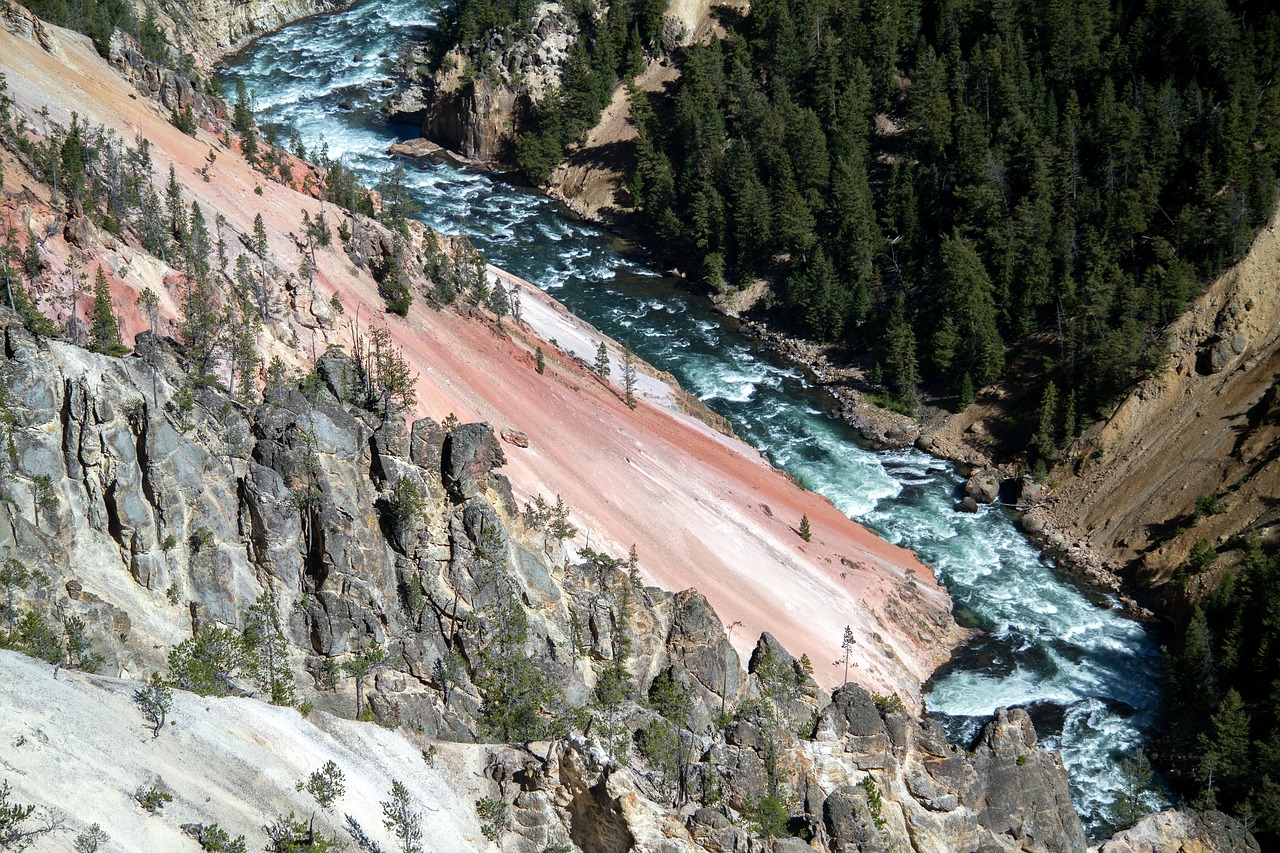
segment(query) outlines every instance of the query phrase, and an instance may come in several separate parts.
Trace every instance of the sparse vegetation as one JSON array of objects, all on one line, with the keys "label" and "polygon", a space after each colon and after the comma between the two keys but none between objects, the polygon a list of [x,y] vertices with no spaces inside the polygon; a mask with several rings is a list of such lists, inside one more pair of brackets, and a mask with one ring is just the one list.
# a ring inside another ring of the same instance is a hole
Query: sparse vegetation
[{"label": "sparse vegetation", "polygon": [[15,802],[12,797],[12,789],[7,779],[0,783],[0,849],[15,851],[24,851],[42,837],[61,828],[61,821],[56,813],[40,816],[37,806]]},{"label": "sparse vegetation", "polygon": [[865,793],[868,807],[877,830],[883,831],[886,823],[883,813],[883,803],[881,794],[873,779],[868,775],[863,777],[860,784]]},{"label": "sparse vegetation", "polygon": [[787,828],[790,818],[789,810],[779,796],[767,794],[746,801],[743,805],[742,812],[743,821],[752,835],[762,839],[785,837],[790,835]]},{"label": "sparse vegetation", "polygon": [[345,793],[345,775],[335,762],[329,760],[323,766],[309,774],[306,780],[299,781],[296,786],[297,791],[304,791],[311,795],[322,809],[330,812],[338,801]]},{"label": "sparse vegetation", "polygon": [[905,706],[901,698],[895,694],[889,695],[874,694],[873,699],[878,710],[882,715],[886,715],[896,713],[905,713]]},{"label": "sparse vegetation", "polygon": [[134,701],[142,712],[152,733],[154,738],[159,736],[167,721],[167,716],[172,704],[172,690],[158,673],[153,673],[148,682],[143,686],[135,690],[133,695]]},{"label": "sparse vegetation", "polygon": [[356,694],[356,719],[363,719],[365,704],[365,684],[367,679],[383,669],[400,665],[403,661],[388,653],[385,648],[375,642],[344,663],[344,670],[355,680]]},{"label": "sparse vegetation", "polygon": [[75,853],[97,853],[101,847],[110,842],[110,836],[103,830],[99,824],[94,823],[76,836],[73,843]]},{"label": "sparse vegetation", "polygon": [[243,835],[234,837],[216,824],[200,825],[197,840],[202,850],[211,853],[247,853],[247,844]]},{"label": "sparse vegetation", "polygon": [[499,843],[508,823],[508,806],[504,801],[490,797],[485,797],[476,801],[475,806],[481,825],[481,831],[485,838],[494,843]]},{"label": "sparse vegetation", "polygon": [[390,526],[394,534],[403,539],[410,533],[425,511],[426,501],[419,487],[407,476],[402,476],[396,482],[388,502]]},{"label": "sparse vegetation", "polygon": [[173,795],[167,791],[151,786],[143,785],[138,788],[134,796],[135,801],[146,811],[151,814],[157,814],[168,803],[173,801]]},{"label": "sparse vegetation", "polygon": [[402,782],[393,781],[388,799],[381,802],[384,826],[397,840],[400,853],[421,853],[422,828],[420,814],[414,810],[408,789]]},{"label": "sparse vegetation", "polygon": [[168,661],[170,673],[169,682],[172,686],[202,695],[225,696],[235,689],[235,678],[247,670],[251,662],[241,635],[231,627],[204,626],[193,636],[170,651]]},{"label": "sparse vegetation", "polygon": [[347,845],[336,838],[316,829],[313,821],[309,822],[297,818],[291,811],[287,816],[280,816],[263,828],[269,842],[265,850],[269,853],[340,853],[347,850]]}]

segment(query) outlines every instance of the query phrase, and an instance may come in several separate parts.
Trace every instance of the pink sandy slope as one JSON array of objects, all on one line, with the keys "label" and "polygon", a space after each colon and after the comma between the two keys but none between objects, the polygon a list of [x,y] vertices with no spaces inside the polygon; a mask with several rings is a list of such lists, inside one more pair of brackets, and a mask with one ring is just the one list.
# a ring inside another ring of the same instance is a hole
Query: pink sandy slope
[{"label": "pink sandy slope", "polygon": [[[340,297],[346,313],[327,328],[296,312],[268,331],[269,347],[301,364],[305,358],[285,345],[296,328],[304,355],[332,343],[349,344],[348,321],[385,323],[417,372],[420,413],[440,419],[449,413],[526,433],[529,448],[507,445],[508,473],[520,497],[562,495],[580,532],[575,544],[622,555],[635,543],[647,582],[672,590],[694,587],[706,596],[732,631],[734,646],[747,653],[761,631],[771,631],[794,655],[808,654],[824,687],[837,685],[843,673],[840,644],[846,624],[859,640],[851,677],[878,693],[898,693],[912,708],[920,705],[920,685],[963,636],[949,615],[950,599],[914,554],[887,543],[847,518],[825,499],[798,487],[748,446],[675,409],[674,394],[646,376],[634,412],[607,386],[544,339],[600,341],[598,334],[534,288],[523,284],[527,326],[499,331],[491,322],[433,310],[417,300],[405,320],[385,314],[373,281],[356,270],[336,243],[320,253],[317,298]],[[285,267],[300,260],[296,240],[303,210],[317,216],[321,202],[266,179],[204,129],[193,139],[176,130],[158,107],[138,95],[79,36],[53,29],[62,57],[0,30],[0,67],[20,108],[32,118],[45,105],[52,121],[66,123],[72,110],[131,141],[145,137],[152,142],[157,184],[162,185],[172,161],[189,200],[198,200],[211,224],[217,211],[240,233],[252,233],[254,212],[262,212],[273,251]],[[144,284],[164,287],[164,279],[124,246],[109,243],[96,256],[111,266],[113,294],[131,332],[142,328],[132,303]],[[533,348],[540,344],[548,356],[545,376],[533,371]],[[175,278],[170,275],[163,306],[171,316],[176,309]],[[802,514],[811,519],[812,541],[805,543],[796,532]],[[218,154],[207,182],[198,174],[212,148]],[[55,237],[47,243],[53,253],[67,247]],[[30,219],[38,205],[25,205]]]}]

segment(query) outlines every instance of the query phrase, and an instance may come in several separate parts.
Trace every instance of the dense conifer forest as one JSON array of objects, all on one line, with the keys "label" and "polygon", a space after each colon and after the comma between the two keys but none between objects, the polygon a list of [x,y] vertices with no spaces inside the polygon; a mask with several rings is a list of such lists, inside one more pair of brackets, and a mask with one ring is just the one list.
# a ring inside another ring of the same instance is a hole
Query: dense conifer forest
[{"label": "dense conifer forest", "polygon": [[1227,576],[1194,612],[1177,651],[1169,656],[1166,692],[1172,723],[1158,746],[1165,763],[1197,806],[1222,808],[1256,824],[1253,828],[1265,850],[1280,841],[1280,714],[1277,703],[1280,698],[1280,619],[1280,556],[1267,556],[1256,541],[1245,543],[1245,558],[1237,571]]},{"label": "dense conifer forest", "polygon": [[[640,129],[639,160],[631,188],[654,246],[713,290],[734,289],[762,277],[773,284],[766,316],[809,339],[845,343],[880,369],[888,390],[910,405],[922,388],[958,407],[1003,375],[1011,346],[1030,341],[1042,367],[1031,395],[1044,411],[1025,411],[1019,440],[1046,457],[1163,360],[1163,330],[1211,278],[1244,252],[1274,203],[1280,134],[1280,15],[1266,3],[1213,0],[947,2],[943,0],[761,0],[742,19],[720,10],[729,36],[679,52],[682,76],[671,98],[633,93],[633,120]],[[515,160],[539,181],[596,120],[614,84],[640,69],[643,52],[668,50],[660,9],[650,3],[614,3],[601,16],[583,4],[573,7],[583,26],[560,87],[524,124]],[[463,44],[527,18],[529,1],[460,0],[445,7],[446,44]]]},{"label": "dense conifer forest", "polygon": [[1274,203],[1280,134],[1280,96],[1274,84],[1280,56],[1280,15],[1261,3],[1179,0],[1136,2],[963,2],[764,0],[721,41],[689,50],[668,121],[640,105],[641,146],[634,189],[651,233],[692,262],[712,288],[741,286],[761,274],[776,282],[772,316],[817,341],[844,341],[881,361],[889,388],[907,400],[922,383],[965,404],[976,388],[1002,377],[1008,346],[1037,335],[1050,344],[1044,372],[1058,398],[1055,440],[1077,430],[1162,359],[1162,330],[1214,274],[1243,253]]}]

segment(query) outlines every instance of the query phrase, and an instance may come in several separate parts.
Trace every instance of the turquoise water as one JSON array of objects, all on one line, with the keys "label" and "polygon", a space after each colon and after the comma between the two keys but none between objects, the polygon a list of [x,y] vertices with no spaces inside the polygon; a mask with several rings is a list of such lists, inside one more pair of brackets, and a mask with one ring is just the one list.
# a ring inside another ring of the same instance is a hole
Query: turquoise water
[{"label": "turquoise water", "polygon": [[[893,542],[915,550],[945,582],[959,610],[987,632],[985,638],[962,651],[928,686],[927,704],[957,738],[970,738],[997,706],[1027,705],[1045,745],[1060,750],[1071,777],[1075,802],[1090,831],[1100,831],[1120,785],[1117,760],[1140,746],[1156,722],[1160,660],[1156,641],[1143,626],[1122,616],[1112,601],[1088,597],[1056,573],[1023,538],[1004,509],[986,506],[976,515],[954,513],[959,478],[948,464],[912,450],[877,453],[864,447],[850,428],[829,414],[832,404],[804,375],[736,332],[701,299],[646,266],[623,240],[575,219],[541,195],[445,164],[405,164],[422,220],[442,231],[465,234],[495,263],[549,291],[576,313],[677,377],[686,388],[729,419],[740,436],[846,512]],[[244,76],[260,119],[299,133],[309,148],[321,145],[371,183],[393,164],[383,152],[394,141],[418,135],[417,128],[384,126],[378,119],[379,94],[393,57],[427,32],[431,19],[420,0],[371,0],[343,13],[309,19],[259,41],[233,62],[223,83]]]}]

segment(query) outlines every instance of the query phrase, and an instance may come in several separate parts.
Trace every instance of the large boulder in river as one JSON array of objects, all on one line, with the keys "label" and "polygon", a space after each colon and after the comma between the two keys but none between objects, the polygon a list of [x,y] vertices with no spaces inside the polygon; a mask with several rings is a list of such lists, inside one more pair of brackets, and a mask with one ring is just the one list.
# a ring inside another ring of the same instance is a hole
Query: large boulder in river
[{"label": "large boulder in river", "polygon": [[992,503],[998,498],[1000,487],[999,479],[991,472],[978,471],[973,473],[966,482],[964,488],[964,493],[979,503],[988,504]]}]

